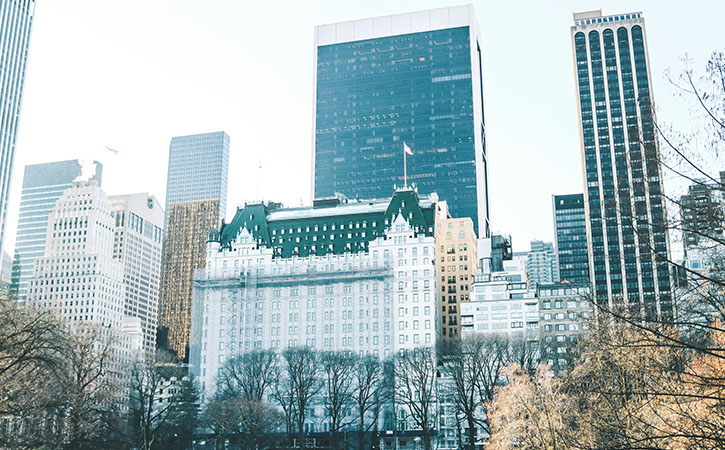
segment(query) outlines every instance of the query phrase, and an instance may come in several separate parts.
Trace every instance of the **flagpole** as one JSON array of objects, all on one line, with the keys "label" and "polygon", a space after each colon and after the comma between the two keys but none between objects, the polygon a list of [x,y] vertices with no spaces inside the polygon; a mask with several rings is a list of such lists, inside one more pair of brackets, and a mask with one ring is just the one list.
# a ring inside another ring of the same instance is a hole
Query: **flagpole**
[{"label": "flagpole", "polygon": [[405,150],[405,142],[404,145],[404,188],[408,189],[407,188],[407,153]]}]

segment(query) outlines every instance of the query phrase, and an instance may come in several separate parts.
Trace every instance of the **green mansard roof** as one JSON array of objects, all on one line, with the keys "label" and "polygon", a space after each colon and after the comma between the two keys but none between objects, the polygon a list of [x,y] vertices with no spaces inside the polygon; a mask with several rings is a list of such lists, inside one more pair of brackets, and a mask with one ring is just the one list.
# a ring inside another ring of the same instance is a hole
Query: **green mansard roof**
[{"label": "green mansard roof", "polygon": [[379,200],[350,200],[337,198],[316,200],[313,207],[281,209],[271,209],[263,203],[246,204],[244,208],[239,208],[229,224],[222,223],[220,231],[211,230],[208,241],[219,241],[223,248],[229,248],[244,227],[259,245],[274,249],[274,256],[284,258],[300,256],[352,253],[367,250],[369,242],[384,234],[398,215],[402,214],[417,232],[432,237],[438,201],[435,194],[420,197],[413,189],[401,189],[395,191],[391,199]]}]

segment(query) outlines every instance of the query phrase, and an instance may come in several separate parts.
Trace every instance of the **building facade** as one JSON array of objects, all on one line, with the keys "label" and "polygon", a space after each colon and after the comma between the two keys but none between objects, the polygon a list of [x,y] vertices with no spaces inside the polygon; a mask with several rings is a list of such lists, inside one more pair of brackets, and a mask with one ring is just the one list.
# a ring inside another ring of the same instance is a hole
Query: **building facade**
[{"label": "building facade", "polygon": [[530,290],[526,274],[522,269],[513,271],[491,272],[479,271],[474,277],[471,295],[471,301],[462,305],[462,324],[461,335],[466,336],[474,333],[503,335],[513,342],[521,342],[532,348],[537,346],[539,341],[539,320],[538,305],[534,292]]},{"label": "building facade", "polygon": [[206,251],[206,269],[198,270],[195,278],[190,363],[191,368],[207,398],[214,392],[217,372],[227,358],[256,349],[282,350],[289,347],[306,346],[320,350],[341,350],[387,358],[403,349],[435,345],[439,328],[438,289],[434,260],[436,254],[434,231],[439,205],[435,196],[418,196],[413,190],[397,190],[391,199],[383,201],[318,201],[312,208],[270,209],[265,204],[249,204],[239,210],[231,222],[209,233]]},{"label": "building facade", "polygon": [[219,199],[219,217],[225,217],[226,210],[230,138],[224,131],[173,137],[170,144],[167,180],[166,201],[165,210],[168,218],[171,204],[207,199]]},{"label": "building facade", "polygon": [[19,302],[24,302],[26,298],[28,281],[32,275],[35,259],[44,255],[48,221],[48,217],[65,190],[72,187],[74,180],[81,179],[93,180],[101,187],[103,165],[99,161],[79,160],[63,161],[25,166],[21,196],[12,273],[12,285]]},{"label": "building facade", "polygon": [[551,283],[559,281],[559,268],[557,256],[554,247],[553,243],[535,240],[530,243],[531,249],[527,254],[527,276],[533,290],[537,284]]},{"label": "building facade", "polygon": [[139,318],[143,334],[143,345],[146,352],[153,355],[156,345],[156,337],[163,237],[164,211],[156,198],[146,193],[111,196],[109,200],[115,227],[113,251],[113,257],[123,265],[123,281],[125,288],[124,316]]},{"label": "building facade", "polygon": [[0,92],[0,116],[2,120],[0,124],[0,251],[5,241],[4,235],[7,218],[7,207],[16,141],[16,136],[20,114],[21,104],[31,31],[35,7],[35,0],[16,0],[0,2],[0,24],[2,31],[0,35],[0,78],[2,82],[2,88]]},{"label": "building facade", "polygon": [[167,226],[162,255],[162,265],[158,324],[168,335],[168,346],[183,360],[188,358],[189,335],[191,324],[193,271],[204,267],[206,260],[206,236],[209,230],[218,226],[219,222],[220,200],[218,199],[200,200],[183,203],[172,203],[167,214]]},{"label": "building facade", "polygon": [[575,283],[584,283],[589,281],[588,248],[586,229],[586,218],[583,194],[573,194],[569,195],[553,195],[553,206],[555,233],[555,251],[558,263],[559,273],[559,280]]},{"label": "building facade", "polygon": [[441,199],[448,202],[453,217],[471,217],[477,235],[488,236],[488,215],[487,163],[483,106],[483,89],[481,43],[473,7],[468,5],[324,25],[315,27],[313,117],[313,198],[327,197],[339,192],[351,198],[386,198],[394,186],[404,186],[404,141],[415,154],[407,157],[407,178],[423,194],[437,193]]},{"label": "building facade", "polygon": [[123,322],[124,299],[123,270],[121,263],[113,258],[114,225],[109,202],[105,194],[94,181],[76,181],[71,188],[65,190],[63,195],[56,203],[49,217],[44,255],[36,259],[33,275],[28,282],[27,305],[53,309],[57,315],[70,323],[85,322],[95,322],[111,328],[121,329]]},{"label": "building facade", "polygon": [[644,22],[641,12],[603,16],[600,10],[574,14],[574,24],[571,28],[584,174],[590,278],[594,285],[594,295],[599,303],[622,303],[639,312],[647,319],[673,317],[671,277],[666,260],[670,257],[658,144],[652,111],[653,97]]},{"label": "building facade", "polygon": [[565,371],[574,363],[577,356],[576,351],[576,344],[589,327],[590,323],[594,316],[594,309],[591,300],[591,286],[588,282],[582,283],[567,283],[560,283],[539,285],[536,292],[540,311],[541,361],[547,364],[556,372]]},{"label": "building facade", "polygon": [[439,219],[436,229],[435,238],[437,247],[436,270],[440,277],[441,319],[441,336],[453,338],[460,337],[460,308],[463,303],[469,301],[470,287],[477,269],[477,239],[473,227],[473,221],[469,218],[456,219]]},{"label": "building facade", "polygon": [[[108,339],[112,356],[108,361],[107,376],[120,387],[125,385],[124,373],[135,359],[140,356],[142,348],[142,332],[139,319],[124,317],[125,287],[123,281],[123,268],[120,262],[113,258],[114,224],[108,199],[95,180],[80,180],[74,182],[71,188],[66,189],[49,216],[44,256],[35,259],[33,275],[28,282],[27,306],[51,310],[72,328],[95,329],[101,345]],[[118,406],[127,409],[128,389],[119,389]]]},{"label": "building facade", "polygon": [[711,264],[709,260],[721,246],[725,232],[725,172],[721,170],[719,184],[703,180],[699,180],[688,187],[688,192],[680,197],[680,214],[683,233],[683,244],[686,263],[689,268],[694,270],[707,269]]}]

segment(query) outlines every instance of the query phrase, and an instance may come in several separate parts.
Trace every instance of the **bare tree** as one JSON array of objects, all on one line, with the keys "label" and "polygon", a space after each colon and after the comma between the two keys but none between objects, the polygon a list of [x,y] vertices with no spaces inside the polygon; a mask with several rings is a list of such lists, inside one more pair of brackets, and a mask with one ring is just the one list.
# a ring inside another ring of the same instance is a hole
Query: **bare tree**
[{"label": "bare tree", "polygon": [[240,432],[239,445],[240,449],[249,450],[262,450],[270,448],[275,445],[275,439],[271,439],[272,433],[278,430],[280,421],[282,415],[277,408],[263,401],[251,400],[238,398],[227,400],[232,401],[237,410],[239,421]]},{"label": "bare tree", "polygon": [[278,355],[272,350],[254,350],[247,353],[227,359],[218,378],[219,389],[224,396],[237,396],[247,400],[258,401],[264,401],[266,395],[279,376]]},{"label": "bare tree", "polygon": [[0,427],[0,446],[14,448],[33,447],[52,443],[56,437],[55,419],[49,408],[57,402],[58,389],[55,376],[55,372],[64,366],[63,359],[59,353],[59,349],[63,348],[67,335],[65,327],[50,311],[19,307],[15,303],[0,301],[0,415],[9,418],[8,427]]},{"label": "bare tree", "polygon": [[371,430],[375,430],[377,426],[377,422],[380,412],[382,402],[384,397],[383,374],[383,366],[378,357],[371,355],[367,355],[357,359],[352,376],[352,389],[351,396],[357,407],[359,423],[358,424],[358,449],[363,450],[366,448],[365,443],[365,434]]},{"label": "bare tree", "polygon": [[226,399],[213,398],[207,404],[202,414],[201,419],[202,423],[212,429],[215,435],[215,449],[221,449],[225,448],[226,436],[230,431],[235,430],[239,422],[238,410]]},{"label": "bare tree", "polygon": [[137,360],[132,366],[128,374],[129,380],[131,407],[131,413],[138,436],[139,447],[144,450],[149,450],[155,446],[160,431],[173,420],[178,407],[184,399],[174,392],[169,393],[169,390],[178,390],[180,386],[174,386],[180,383],[184,373],[175,366],[176,358],[169,353],[158,351],[154,360]]},{"label": "bare tree", "polygon": [[286,349],[282,354],[285,364],[285,375],[288,380],[293,407],[299,442],[302,450],[305,448],[305,432],[304,427],[307,408],[314,396],[318,394],[322,386],[318,378],[319,355],[313,349],[306,347],[294,347]]},{"label": "bare tree", "polygon": [[432,446],[431,431],[435,428],[436,398],[435,392],[436,370],[435,352],[430,348],[421,348],[423,347],[404,351],[395,356],[394,364],[395,376],[395,403],[399,406],[398,417],[401,411],[408,417],[421,429],[423,436],[423,442],[425,450],[431,450]]},{"label": "bare tree", "polygon": [[535,449],[558,450],[577,448],[567,439],[571,431],[569,419],[571,412],[571,402],[564,391],[561,380],[554,378],[547,366],[540,366],[532,377],[529,372],[514,364],[506,368],[506,377],[510,383],[498,388],[497,396],[488,406],[492,428],[491,438],[487,447],[493,450]]},{"label": "bare tree", "polygon": [[330,440],[332,449],[337,450],[337,435],[349,422],[344,421],[344,409],[352,403],[352,391],[353,375],[357,360],[354,355],[344,351],[320,353],[320,361],[324,378],[322,391],[326,412],[330,422]]},{"label": "bare tree", "polygon": [[112,421],[117,420],[117,409],[125,391],[121,383],[121,374],[114,371],[114,358],[113,349],[116,337],[106,327],[82,324],[72,328],[61,354],[65,362],[65,368],[56,372],[60,394],[58,407],[64,420],[61,421],[60,435],[64,447],[73,449],[98,447],[99,443],[104,442],[112,437],[108,435]]},{"label": "bare tree", "polygon": [[65,329],[50,311],[19,307],[13,303],[2,301],[0,305],[0,414],[19,414],[42,406],[46,385],[37,383],[37,379],[47,379],[50,371],[56,370],[63,364],[58,351],[63,347]]},{"label": "bare tree", "polygon": [[466,425],[466,438],[464,448],[475,449],[476,431],[479,427],[490,433],[490,426],[486,410],[486,406],[493,398],[495,386],[502,381],[502,372],[506,359],[509,354],[509,341],[504,336],[493,334],[474,334],[457,341],[444,341],[440,346],[438,354],[444,376],[443,387],[443,392],[449,395]]},{"label": "bare tree", "polygon": [[295,392],[290,378],[286,376],[280,376],[272,386],[272,396],[276,402],[282,409],[285,420],[285,432],[291,436],[293,432],[297,414],[296,411],[296,405],[297,407]]}]

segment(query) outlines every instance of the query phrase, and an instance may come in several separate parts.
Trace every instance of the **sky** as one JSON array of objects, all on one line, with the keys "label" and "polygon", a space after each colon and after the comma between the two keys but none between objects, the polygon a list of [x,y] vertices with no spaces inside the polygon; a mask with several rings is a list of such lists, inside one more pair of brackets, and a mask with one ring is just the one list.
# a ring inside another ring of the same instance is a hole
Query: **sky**
[{"label": "sky", "polygon": [[[345,0],[254,2],[221,0],[38,0],[32,34],[17,142],[4,250],[13,253],[24,165],[80,158],[93,158],[103,162],[103,189],[110,195],[148,191],[164,203],[169,143],[173,136],[224,130],[231,136],[227,218],[246,201],[257,199],[258,176],[262,197],[292,206],[310,205],[312,137],[313,29],[317,25],[461,4],[466,2],[438,0]],[[725,49],[725,36],[721,21],[725,14],[725,2],[714,0],[691,1],[478,1],[473,2],[481,31],[484,74],[484,96],[489,164],[490,216],[493,230],[511,234],[515,251],[528,250],[530,239],[554,240],[551,195],[582,192],[582,174],[570,31],[572,12],[602,8],[604,15],[642,11],[645,19],[658,120],[675,125],[687,120],[687,111],[664,76],[665,69],[679,70],[685,52],[701,68],[712,51]],[[119,150],[117,155],[105,150],[106,146]]]}]

